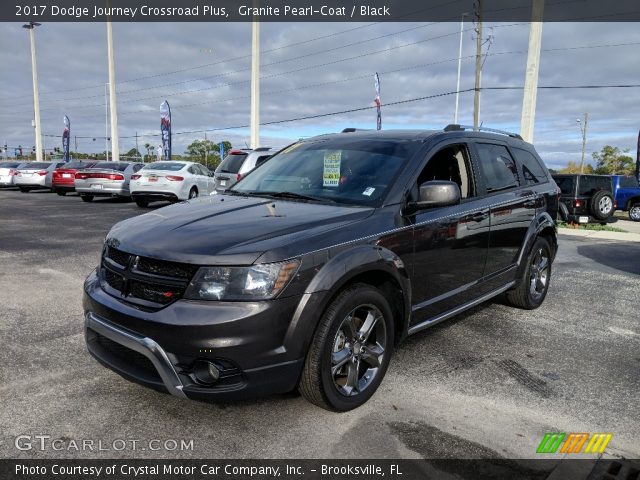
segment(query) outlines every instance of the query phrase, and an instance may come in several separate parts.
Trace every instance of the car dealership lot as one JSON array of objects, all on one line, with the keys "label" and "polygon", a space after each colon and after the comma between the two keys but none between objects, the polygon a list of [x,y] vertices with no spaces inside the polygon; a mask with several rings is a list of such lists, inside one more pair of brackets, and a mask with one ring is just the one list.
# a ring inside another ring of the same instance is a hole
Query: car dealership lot
[{"label": "car dealership lot", "polygon": [[[640,327],[637,322],[640,243],[610,242],[562,236],[548,298],[538,311],[522,311],[491,302],[410,338],[396,350],[388,373],[376,395],[367,404],[349,413],[337,414],[321,410],[293,394],[231,404],[210,404],[181,400],[128,382],[101,366],[86,353],[82,329],[81,286],[86,275],[97,265],[104,236],[115,222],[144,212],[133,203],[105,198],[87,204],[75,196],[59,197],[48,193],[1,190],[0,195],[0,298],[1,366],[0,456],[29,458],[44,457],[107,458],[121,457],[240,458],[379,458],[532,457],[545,432],[614,432],[608,453],[638,458],[640,449],[637,402],[640,397]],[[62,440],[63,450],[18,450],[13,443],[17,435],[46,435]],[[193,439],[193,450],[132,450],[130,440],[140,440],[140,446],[151,440]],[[128,440],[125,450],[81,451],[66,447],[89,439],[110,447],[116,439]]]}]

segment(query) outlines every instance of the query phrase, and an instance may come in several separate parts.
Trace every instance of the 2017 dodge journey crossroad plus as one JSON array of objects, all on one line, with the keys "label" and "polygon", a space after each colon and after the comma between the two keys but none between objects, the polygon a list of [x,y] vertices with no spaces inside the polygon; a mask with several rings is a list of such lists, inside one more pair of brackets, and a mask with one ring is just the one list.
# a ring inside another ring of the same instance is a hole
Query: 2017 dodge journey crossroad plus
[{"label": "2017 dodge journey crossroad plus", "polygon": [[99,362],[128,379],[180,397],[227,400],[297,390],[312,403],[331,410],[345,411],[363,404],[374,394],[384,377],[395,346],[402,339],[502,293],[511,305],[529,310],[540,306],[547,293],[557,243],[555,221],[558,208],[558,188],[533,147],[514,134],[480,131],[452,125],[440,131],[358,131],[353,129],[300,141],[280,151],[224,193],[169,206],[116,224],[106,238],[99,267],[87,278],[84,287],[85,332],[88,350]]}]

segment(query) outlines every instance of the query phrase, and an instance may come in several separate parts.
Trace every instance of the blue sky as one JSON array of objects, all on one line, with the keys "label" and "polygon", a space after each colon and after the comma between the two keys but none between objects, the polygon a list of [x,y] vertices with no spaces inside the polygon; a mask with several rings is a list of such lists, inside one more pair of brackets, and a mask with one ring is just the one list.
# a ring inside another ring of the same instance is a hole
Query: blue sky
[{"label": "blue sky", "polygon": [[[408,23],[350,24],[314,23],[262,24],[261,121],[268,122],[374,105],[373,72],[380,72],[382,88],[383,128],[440,128],[453,121],[454,95],[391,106],[386,103],[455,91],[459,23],[428,24]],[[174,132],[230,127],[249,124],[250,23],[214,24],[170,23],[119,23],[113,24],[121,152],[135,147],[134,133],[140,134],[139,143],[158,143],[160,103],[166,98],[172,106]],[[43,133],[58,136],[62,131],[62,115],[70,116],[73,136],[86,137],[78,140],[80,151],[103,151],[105,134],[104,85],[107,79],[106,29],[103,23],[85,24],[48,23],[36,30]],[[607,143],[635,152],[639,119],[640,88],[589,90],[539,90],[534,143],[549,166],[559,167],[580,157],[582,135],[575,119],[589,111],[587,157]],[[640,31],[637,23],[546,23],[543,28],[540,86],[639,83]],[[31,73],[28,36],[18,23],[0,23],[0,62],[4,66],[0,81],[0,142],[14,145],[33,146]],[[527,23],[485,24],[485,37],[492,36],[483,71],[483,87],[523,85],[529,27]],[[375,109],[262,127],[262,144],[278,148],[295,139],[340,130],[347,126],[375,128]],[[522,91],[483,91],[480,116],[485,126],[519,132]],[[471,24],[465,24],[461,89],[473,88],[475,43]],[[207,133],[207,137],[216,141],[230,139],[235,146],[244,146],[249,134],[247,128]],[[472,124],[473,92],[460,95],[460,123]],[[204,134],[174,135],[174,152],[182,153],[188,143]],[[59,137],[45,137],[45,147],[59,146]]]}]

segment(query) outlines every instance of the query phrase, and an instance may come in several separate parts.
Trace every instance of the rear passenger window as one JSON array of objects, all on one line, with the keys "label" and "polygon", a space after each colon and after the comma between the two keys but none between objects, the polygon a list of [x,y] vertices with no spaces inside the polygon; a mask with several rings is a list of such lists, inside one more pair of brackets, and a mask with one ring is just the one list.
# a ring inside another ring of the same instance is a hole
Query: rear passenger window
[{"label": "rear passenger window", "polygon": [[517,170],[515,163],[505,146],[500,145],[481,143],[477,143],[476,147],[478,154],[480,163],[480,167],[483,174],[488,194],[489,193],[514,187],[519,185],[518,181]]},{"label": "rear passenger window", "polygon": [[512,148],[512,151],[521,167],[522,178],[527,185],[534,185],[546,182],[547,180],[547,175],[545,169],[534,155],[525,150],[517,148]]}]

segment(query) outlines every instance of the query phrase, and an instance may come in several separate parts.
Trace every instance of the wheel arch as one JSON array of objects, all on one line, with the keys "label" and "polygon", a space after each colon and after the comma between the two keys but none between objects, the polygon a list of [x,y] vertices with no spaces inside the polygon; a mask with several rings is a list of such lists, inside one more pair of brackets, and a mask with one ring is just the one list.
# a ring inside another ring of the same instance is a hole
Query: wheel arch
[{"label": "wheel arch", "polygon": [[553,258],[555,258],[558,249],[557,230],[556,223],[548,212],[539,213],[530,225],[518,257],[518,265],[517,278],[520,278],[523,273],[526,266],[525,260],[530,252],[536,239],[539,237],[545,238],[551,246]]},{"label": "wheel arch", "polygon": [[342,290],[354,284],[361,283],[370,285],[381,290],[387,299],[394,315],[394,335],[396,343],[406,338],[411,310],[411,286],[404,264],[398,256],[389,250],[378,246],[365,245],[346,250],[332,257],[318,272],[311,281],[296,310],[286,334],[285,345],[295,342],[296,338],[304,338],[303,355],[307,352],[317,329],[320,319],[326,309]]}]

